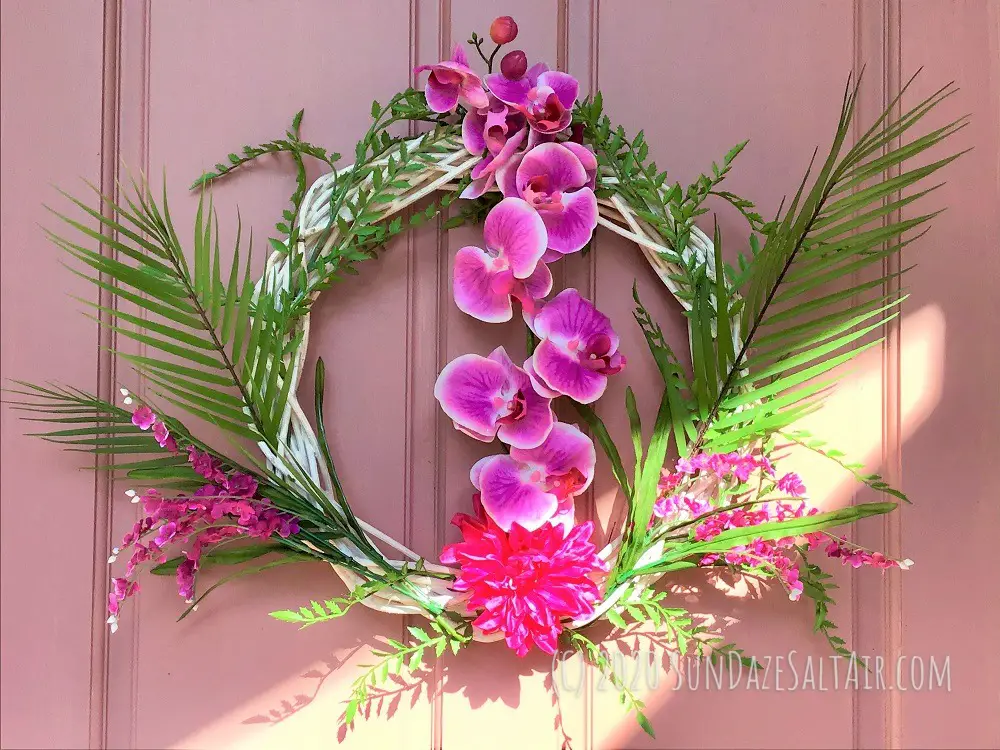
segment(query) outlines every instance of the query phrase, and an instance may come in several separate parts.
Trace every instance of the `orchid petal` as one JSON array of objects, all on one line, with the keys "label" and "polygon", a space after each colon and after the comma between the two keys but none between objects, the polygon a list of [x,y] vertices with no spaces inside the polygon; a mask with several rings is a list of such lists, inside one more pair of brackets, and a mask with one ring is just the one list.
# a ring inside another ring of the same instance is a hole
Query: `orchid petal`
[{"label": "orchid petal", "polygon": [[546,398],[553,399],[562,395],[562,394],[547,387],[534,370],[533,362],[530,356],[524,363],[523,368],[528,376],[535,391]]},{"label": "orchid petal", "polygon": [[456,255],[453,276],[453,288],[455,301],[460,310],[484,322],[506,322],[514,316],[509,291],[497,291],[497,277],[505,270],[497,266],[497,260],[481,249],[473,246],[461,248]]},{"label": "orchid petal", "polygon": [[493,74],[486,77],[486,84],[493,95],[502,102],[514,106],[524,106],[527,102],[527,96],[533,85],[527,76],[515,80],[509,79],[501,74]]},{"label": "orchid petal", "polygon": [[537,529],[554,514],[558,507],[558,501],[555,496],[543,490],[528,477],[524,477],[519,463],[506,454],[492,457],[481,470],[479,478],[481,486],[483,507],[500,528],[508,532],[515,523],[530,531]]},{"label": "orchid petal", "polygon": [[518,192],[522,193],[532,179],[539,178],[545,179],[545,192],[565,191],[583,187],[588,179],[584,166],[572,151],[561,144],[551,142],[539,145],[525,154],[517,171],[516,184]]},{"label": "orchid petal", "polygon": [[516,448],[533,448],[539,446],[547,437],[556,421],[549,399],[538,394],[532,386],[530,379],[525,371],[515,365],[502,346],[495,349],[488,358],[502,366],[507,384],[506,392],[519,393],[523,400],[523,413],[513,422],[501,423],[497,435],[504,442]]},{"label": "orchid petal", "polygon": [[504,164],[496,170],[497,182],[502,192],[505,197],[521,197],[516,186],[516,172],[523,158],[524,154],[516,154]]},{"label": "orchid petal", "polygon": [[539,213],[546,228],[549,248],[563,254],[573,253],[585,247],[592,237],[597,225],[598,211],[596,196],[590,188],[583,188],[574,192],[562,194],[562,211],[540,210]]},{"label": "orchid petal", "polygon": [[453,50],[451,61],[468,68],[469,66],[469,60],[462,44],[456,44]]},{"label": "orchid petal", "polygon": [[515,448],[511,449],[510,458],[515,461],[542,467],[549,477],[566,475],[576,470],[583,476],[583,483],[574,489],[574,494],[579,494],[586,490],[592,481],[596,464],[596,450],[592,440],[577,427],[569,423],[557,422],[546,439],[539,447],[527,450]]},{"label": "orchid petal", "polygon": [[436,113],[445,113],[454,110],[458,103],[459,90],[457,85],[450,85],[438,83],[435,73],[432,72],[425,86],[425,94],[429,108]]},{"label": "orchid petal", "polygon": [[617,351],[620,339],[613,329],[609,318],[602,313],[588,300],[582,297],[576,289],[569,288],[564,290],[546,304],[535,318],[533,330],[538,337],[543,339],[555,337],[563,342],[575,339],[585,344],[598,334],[608,336],[609,352]]},{"label": "orchid petal", "polygon": [[523,280],[523,288],[531,298],[536,300],[541,299],[548,295],[551,291],[553,286],[553,278],[550,270],[544,262],[539,261],[531,275]]},{"label": "orchid petal", "polygon": [[463,120],[462,131],[463,144],[468,152],[475,155],[482,154],[486,147],[484,133],[487,117],[474,110],[470,110],[466,114]]},{"label": "orchid petal", "polygon": [[588,176],[587,186],[592,189],[596,189],[596,176],[598,167],[598,163],[595,155],[592,149],[588,146],[570,141],[566,141],[561,144],[570,150],[579,159],[585,170]]},{"label": "orchid petal", "polygon": [[543,222],[536,211],[525,201],[518,198],[505,198],[493,208],[487,216],[484,223],[484,239],[490,249],[502,253],[508,262],[515,278],[524,279],[530,276],[546,249],[547,236]]},{"label": "orchid petal", "polygon": [[464,189],[460,195],[461,199],[475,199],[480,197],[486,192],[494,186],[495,182],[495,174],[491,171],[486,174],[486,176],[474,180]]},{"label": "orchid petal", "polygon": [[564,107],[569,110],[573,108],[579,93],[579,82],[575,77],[567,73],[559,71],[547,71],[539,75],[536,86],[543,86],[551,88],[556,94]]},{"label": "orchid petal", "polygon": [[498,415],[497,403],[509,379],[508,370],[500,362],[475,354],[466,354],[456,358],[446,365],[435,383],[434,394],[449,417],[475,436],[488,436],[491,441],[496,432]]},{"label": "orchid petal", "polygon": [[[577,357],[567,353],[554,344],[551,340],[545,339],[536,348],[533,354],[533,367],[535,373],[547,387],[568,396],[579,403],[587,404],[592,403],[602,396],[607,384],[607,376],[583,366]],[[536,326],[539,319],[547,307],[535,317]]]}]

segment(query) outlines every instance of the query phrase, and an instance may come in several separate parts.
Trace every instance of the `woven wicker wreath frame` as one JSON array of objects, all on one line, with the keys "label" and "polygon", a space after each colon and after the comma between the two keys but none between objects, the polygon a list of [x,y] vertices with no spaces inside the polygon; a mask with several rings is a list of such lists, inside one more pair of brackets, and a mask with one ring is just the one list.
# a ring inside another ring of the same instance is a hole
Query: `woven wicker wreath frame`
[{"label": "woven wicker wreath frame", "polygon": [[[272,468],[279,470],[287,458],[307,471],[313,481],[330,495],[334,485],[324,462],[319,441],[296,397],[308,345],[310,322],[308,312],[297,320],[291,336],[303,336],[291,366],[292,387],[280,427],[281,451],[290,455],[274,455],[265,444],[260,444]],[[481,159],[466,150],[459,134],[454,132],[437,139],[433,151],[423,151],[417,167],[406,173],[407,188],[395,190],[395,200],[382,206],[380,220],[387,219],[436,192],[461,190],[472,167]],[[600,199],[598,225],[635,243],[667,289],[686,310],[690,306],[676,280],[681,269],[665,258],[668,249],[656,240],[657,233],[645,223],[619,194]],[[314,259],[324,257],[340,240],[336,222],[331,220],[331,198],[338,176],[351,173],[352,164],[319,177],[307,191],[298,217],[299,241],[297,257],[309,267]],[[387,613],[429,616],[426,609],[396,589],[382,589],[361,600],[366,607]],[[290,273],[290,255],[275,251],[269,258],[256,290],[270,292],[288,288],[297,274]],[[448,580],[410,572],[408,579],[431,601],[445,609],[461,610]],[[695,256],[714,279],[715,259],[713,243],[703,232],[693,227],[688,247],[684,251],[685,262]],[[367,535],[389,547],[400,558],[389,562],[398,568],[421,559],[418,554],[380,530],[358,519]],[[399,143],[371,166],[378,168],[403,155],[417,152],[423,140],[432,136],[425,134]],[[577,627],[593,622],[618,603],[626,586],[609,593],[591,616],[571,624]],[[366,553],[348,541],[339,541],[339,549],[360,565],[376,572],[377,566]],[[351,590],[365,581],[353,570],[333,564],[334,570]],[[631,582],[629,589],[633,597],[663,574],[651,574]],[[614,538],[600,552],[601,559],[613,562],[622,538]],[[646,550],[638,564],[656,560],[662,553],[662,542]],[[449,567],[424,562],[425,569],[439,573],[457,573]],[[487,635],[476,631],[475,639],[490,641],[504,637],[502,633]],[[602,174],[602,185],[613,190],[616,180],[611,174]],[[355,194],[367,184],[363,182],[351,189]]]}]

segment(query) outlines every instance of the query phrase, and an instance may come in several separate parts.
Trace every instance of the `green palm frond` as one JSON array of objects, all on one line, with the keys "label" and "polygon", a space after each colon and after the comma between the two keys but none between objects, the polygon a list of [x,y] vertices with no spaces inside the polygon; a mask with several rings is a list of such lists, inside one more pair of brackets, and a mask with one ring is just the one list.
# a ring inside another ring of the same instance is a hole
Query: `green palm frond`
[{"label": "green palm frond", "polygon": [[726,268],[712,279],[706,271],[693,279],[692,330],[693,388],[698,414],[698,433],[689,448],[722,452],[769,436],[814,408],[830,383],[833,370],[879,342],[870,336],[895,315],[903,296],[883,292],[893,275],[881,262],[921,237],[936,210],[903,219],[899,212],[934,191],[934,186],[903,195],[908,189],[924,181],[961,154],[955,154],[896,174],[902,162],[917,158],[966,125],[964,117],[899,146],[896,142],[955,89],[949,84],[893,120],[891,116],[909,84],[850,149],[845,146],[854,124],[859,85],[849,83],[832,146],[808,189],[810,169],[786,210],[764,228],[764,244],[751,243],[751,257],[740,259],[739,269],[723,266],[720,235],[716,229],[716,269]]},{"label": "green palm frond", "polygon": [[[252,274],[252,240],[244,250],[239,228],[231,262],[222,258],[217,218],[210,202],[200,197],[194,225],[190,264],[170,216],[165,190],[159,205],[149,194],[148,185],[132,183],[132,193],[123,192],[122,204],[100,196],[113,213],[111,218],[71,196],[66,197],[114,235],[110,239],[96,230],[59,213],[55,213],[82,237],[77,242],[49,231],[53,243],[87,266],[90,272],[74,271],[135,309],[131,312],[88,302],[100,319],[120,336],[143,344],[147,351],[141,355],[123,351],[116,353],[145,375],[158,397],[238,436],[274,445],[291,384],[290,368],[301,340],[301,333],[292,335],[287,292],[257,284]],[[112,258],[84,246],[86,240],[109,244],[118,257]]]}]

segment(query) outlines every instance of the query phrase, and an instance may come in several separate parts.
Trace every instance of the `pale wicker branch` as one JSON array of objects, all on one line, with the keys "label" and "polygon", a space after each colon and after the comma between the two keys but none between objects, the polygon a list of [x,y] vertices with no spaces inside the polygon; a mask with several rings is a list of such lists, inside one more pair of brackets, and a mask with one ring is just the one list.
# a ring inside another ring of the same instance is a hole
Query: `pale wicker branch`
[{"label": "pale wicker branch", "polygon": [[[291,460],[332,498],[332,482],[325,465],[318,439],[298,402],[296,393],[308,344],[309,316],[307,312],[295,325],[304,338],[290,370],[293,387],[281,421],[281,455],[274,456],[264,445],[260,446],[277,472]],[[381,205],[378,212],[384,220],[437,191],[456,191],[479,158],[466,152],[457,133],[438,141],[434,152],[420,156],[421,169],[404,174],[408,187],[395,190],[393,201]],[[330,221],[331,199],[338,179],[351,174],[351,166],[320,176],[307,192],[298,218],[300,234],[299,256],[313,274],[324,274],[324,261],[342,241],[337,224]],[[658,240],[656,231],[638,217],[618,194],[599,202],[599,225],[635,243],[667,289],[686,310],[691,304],[677,296],[684,290],[676,280],[683,270],[668,258],[677,256]],[[464,613],[461,596],[449,588],[450,581],[411,573],[409,580],[437,605]],[[362,600],[363,605],[382,612],[427,615],[426,610],[407,596],[390,589],[383,589]],[[268,260],[264,276],[258,284],[258,291],[287,288],[290,283],[289,256],[275,251]],[[688,260],[693,254],[707,267],[710,278],[720,271],[716,268],[712,241],[696,227],[691,234],[691,243],[681,256]],[[619,600],[627,589],[636,592],[654,583],[660,575],[648,575],[631,587],[620,587],[609,595],[592,616],[572,623],[577,628],[602,617],[610,608],[626,603]],[[420,556],[393,538],[359,519],[362,529],[373,540],[412,563]],[[338,546],[361,566],[380,573],[376,563],[353,545],[341,542]],[[351,590],[366,581],[356,572],[334,564],[333,568]],[[618,536],[599,553],[603,560],[614,561],[621,540]],[[639,563],[653,562],[661,553],[662,543],[645,551]],[[382,167],[400,156],[398,145],[373,164]],[[443,566],[424,562],[427,571],[453,574],[458,572]],[[412,155],[428,134],[407,140],[407,149]],[[494,641],[503,635],[475,633],[476,640]],[[401,569],[405,560],[391,560],[392,565]],[[351,215],[342,208],[340,216],[350,221]]]}]

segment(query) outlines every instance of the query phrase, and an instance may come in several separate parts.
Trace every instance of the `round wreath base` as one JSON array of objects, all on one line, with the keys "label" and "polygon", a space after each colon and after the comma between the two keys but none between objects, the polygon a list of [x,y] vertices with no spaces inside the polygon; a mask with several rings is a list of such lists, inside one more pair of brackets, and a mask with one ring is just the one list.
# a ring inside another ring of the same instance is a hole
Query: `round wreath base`
[{"label": "round wreath base", "polygon": [[[381,205],[379,221],[387,219],[437,191],[454,192],[465,187],[467,175],[480,158],[467,152],[457,132],[436,140],[432,151],[424,153],[414,169],[406,173],[407,188],[396,190],[393,202]],[[283,443],[299,467],[307,467],[313,481],[332,496],[333,483],[322,457],[320,444],[295,395],[308,346],[309,314],[303,315],[294,334],[301,333],[302,339],[292,371],[291,393],[282,421]],[[618,194],[600,199],[598,225],[635,243],[664,285],[685,309],[691,305],[679,295],[679,287],[673,279],[681,270],[663,256],[668,249],[656,240],[657,235]],[[351,165],[319,177],[306,193],[299,216],[299,251],[295,257],[305,263],[325,257],[340,239],[336,223],[330,221],[331,199],[338,175],[351,172]],[[383,588],[360,600],[365,606],[384,613],[429,616],[426,609],[396,589]],[[431,601],[444,608],[466,614],[458,594],[449,588],[449,580],[411,572],[407,579]],[[288,287],[293,270],[289,254],[276,251],[270,256],[258,288],[271,291]],[[421,556],[359,518],[360,525],[373,541],[381,542],[403,558],[390,562],[397,567],[413,566]],[[695,255],[707,266],[710,277],[715,273],[714,245],[704,233],[694,227],[685,258]],[[372,166],[379,167],[400,160],[400,149],[413,154],[431,134],[424,134],[394,147]],[[359,548],[342,540],[337,546],[358,564],[375,572],[379,567]],[[592,615],[571,624],[576,628],[598,619],[615,604],[626,589],[610,593]],[[334,564],[333,568],[351,591],[366,580],[354,571]],[[599,553],[601,559],[614,563],[621,540],[620,536],[610,541]],[[634,581],[630,589],[634,594],[655,582],[663,574],[651,574]],[[662,542],[647,549],[638,564],[654,561],[662,555]],[[455,574],[454,568],[423,562],[429,572]],[[503,638],[502,632],[488,635],[475,631],[475,640],[491,641]],[[280,469],[284,457],[273,455],[262,445],[273,467]],[[602,175],[602,183],[613,188],[615,181],[611,175]]]}]

